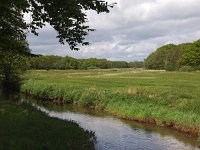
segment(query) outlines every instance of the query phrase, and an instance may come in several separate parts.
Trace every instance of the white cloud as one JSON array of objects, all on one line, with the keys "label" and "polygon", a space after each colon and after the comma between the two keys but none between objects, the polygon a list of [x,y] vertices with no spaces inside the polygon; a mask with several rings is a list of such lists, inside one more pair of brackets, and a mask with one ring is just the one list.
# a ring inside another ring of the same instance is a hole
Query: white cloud
[{"label": "white cloud", "polygon": [[56,38],[56,34],[50,26],[40,31],[40,37],[29,36],[30,45],[34,53],[61,55],[68,55],[79,58],[86,58],[90,57],[105,58],[115,60],[125,60],[129,61],[138,60],[142,60],[145,58],[158,47],[168,43],[174,43],[176,44],[184,42],[190,42],[200,38],[200,10],[199,8],[200,0],[108,0],[109,3],[115,2],[119,3],[111,10],[109,14],[104,13],[99,15],[92,11],[88,12],[89,26],[98,30],[97,31],[90,33],[87,38],[92,44],[89,46],[80,47],[80,51],[70,51],[68,46],[61,46]]}]

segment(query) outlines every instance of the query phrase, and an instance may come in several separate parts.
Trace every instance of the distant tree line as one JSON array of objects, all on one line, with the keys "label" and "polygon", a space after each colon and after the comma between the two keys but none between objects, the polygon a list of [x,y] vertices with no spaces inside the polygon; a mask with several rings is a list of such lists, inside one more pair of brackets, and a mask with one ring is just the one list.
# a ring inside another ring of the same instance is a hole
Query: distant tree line
[{"label": "distant tree line", "polygon": [[105,59],[90,58],[88,59],[78,59],[71,57],[67,56],[63,57],[59,56],[43,56],[42,55],[38,56],[30,57],[29,61],[30,67],[30,69],[43,69],[47,70],[54,69],[64,70],[71,69],[98,69],[119,68],[142,68],[143,66],[143,62],[135,61],[136,62],[117,61],[112,61]]},{"label": "distant tree line", "polygon": [[186,43],[178,45],[170,44],[163,46],[159,48],[154,52],[147,57],[144,62],[144,65],[146,69],[151,69],[162,70],[162,69],[170,71],[180,70],[184,71],[185,70],[187,71],[200,70],[200,40],[199,40],[192,43]]},{"label": "distant tree line", "polygon": [[198,40],[192,43],[185,43],[177,45],[171,44],[165,45],[159,48],[154,52],[149,55],[145,60],[144,62],[134,61],[135,62],[117,61],[112,61],[105,59],[90,58],[88,59],[78,59],[71,57],[67,56],[63,57],[59,56],[43,56],[41,55],[37,56],[37,55],[30,57],[29,62],[30,69],[47,69],[45,70],[54,69],[64,70],[71,69],[94,69],[123,68],[142,68],[160,70],[174,71],[178,70],[183,71],[189,71],[200,70],[200,40]]}]

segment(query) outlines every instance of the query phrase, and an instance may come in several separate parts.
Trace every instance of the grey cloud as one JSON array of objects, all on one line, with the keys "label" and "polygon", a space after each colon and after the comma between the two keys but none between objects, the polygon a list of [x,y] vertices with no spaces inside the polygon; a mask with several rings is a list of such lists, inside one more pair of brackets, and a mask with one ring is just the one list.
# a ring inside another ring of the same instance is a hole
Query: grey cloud
[{"label": "grey cloud", "polygon": [[30,45],[34,53],[61,55],[68,55],[73,57],[82,58],[94,57],[101,58],[105,58],[115,60],[125,60],[129,61],[138,60],[143,60],[152,52],[164,44],[173,43],[191,42],[200,38],[200,17],[199,0],[124,0],[108,0],[110,3],[115,2],[119,3],[111,10],[110,14],[102,14],[98,15],[92,11],[88,12],[88,18],[90,27],[96,29],[96,31],[90,33],[86,39],[91,42],[91,46],[80,47],[80,51],[70,51],[67,45],[63,46],[59,45],[58,40],[56,38],[56,32],[49,26],[43,30],[40,31],[40,36],[38,37],[29,36]]}]

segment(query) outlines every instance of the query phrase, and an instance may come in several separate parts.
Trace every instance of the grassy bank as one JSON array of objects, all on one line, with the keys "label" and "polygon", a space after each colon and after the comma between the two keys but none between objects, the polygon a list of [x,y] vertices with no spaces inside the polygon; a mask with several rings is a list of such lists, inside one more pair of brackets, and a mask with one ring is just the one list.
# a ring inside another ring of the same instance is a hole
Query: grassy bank
[{"label": "grassy bank", "polygon": [[32,107],[25,103],[14,102],[10,100],[6,100],[1,97],[0,100],[0,150],[44,150],[46,149],[51,150],[76,149],[74,150],[84,149],[86,150],[91,149],[95,149],[94,144],[90,139],[94,137],[93,133],[86,131],[79,127],[76,123],[68,121],[64,121],[57,119],[48,117],[43,113],[36,110]]},{"label": "grassy bank", "polygon": [[49,100],[59,101],[60,100],[97,109],[102,109],[124,118],[148,122],[175,128],[185,132],[190,132],[195,134],[200,131],[200,72],[194,72],[190,73],[176,72],[151,71],[128,69],[112,69],[108,70],[89,70],[83,71],[79,70],[77,71],[73,70],[65,71],[31,71],[26,74],[25,77],[27,79],[21,88],[21,91],[30,94]]}]

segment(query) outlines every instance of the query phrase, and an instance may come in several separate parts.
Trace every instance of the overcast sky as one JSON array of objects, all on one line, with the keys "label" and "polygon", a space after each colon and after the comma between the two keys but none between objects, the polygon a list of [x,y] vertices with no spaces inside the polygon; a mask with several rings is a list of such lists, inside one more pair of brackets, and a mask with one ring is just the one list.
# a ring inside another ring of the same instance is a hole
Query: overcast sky
[{"label": "overcast sky", "polygon": [[92,44],[89,46],[80,47],[80,51],[71,51],[67,45],[62,46],[58,42],[55,31],[49,26],[47,26],[39,32],[39,36],[28,35],[28,40],[33,53],[47,55],[71,56],[77,58],[89,58],[93,57],[100,58],[106,58],[110,60],[143,61],[148,55],[159,47],[165,44],[172,43],[176,44],[186,42],[190,42],[200,38],[200,0],[106,0],[110,3],[117,2],[117,4],[107,15],[106,13],[98,15],[93,12],[88,12],[88,17],[90,28],[95,28],[96,32],[91,32],[87,38],[87,40]]}]

